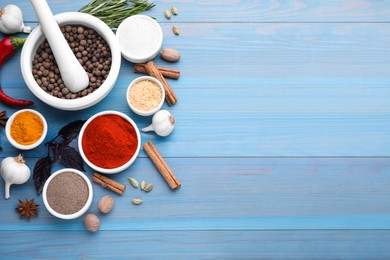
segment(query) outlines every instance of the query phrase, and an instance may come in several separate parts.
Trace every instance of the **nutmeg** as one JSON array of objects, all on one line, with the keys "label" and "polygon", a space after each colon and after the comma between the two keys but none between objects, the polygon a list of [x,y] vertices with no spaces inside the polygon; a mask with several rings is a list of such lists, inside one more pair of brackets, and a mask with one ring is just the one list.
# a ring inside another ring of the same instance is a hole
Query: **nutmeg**
[{"label": "nutmeg", "polygon": [[160,57],[165,60],[171,62],[175,62],[179,60],[180,58],[180,54],[177,50],[170,48],[164,48],[160,53]]},{"label": "nutmeg", "polygon": [[101,198],[99,202],[98,207],[100,211],[101,212],[106,214],[110,212],[114,205],[114,199],[110,196],[106,195]]},{"label": "nutmeg", "polygon": [[96,215],[92,214],[88,214],[84,219],[84,224],[87,229],[88,230],[92,232],[96,232],[100,227],[100,221],[98,217]]}]

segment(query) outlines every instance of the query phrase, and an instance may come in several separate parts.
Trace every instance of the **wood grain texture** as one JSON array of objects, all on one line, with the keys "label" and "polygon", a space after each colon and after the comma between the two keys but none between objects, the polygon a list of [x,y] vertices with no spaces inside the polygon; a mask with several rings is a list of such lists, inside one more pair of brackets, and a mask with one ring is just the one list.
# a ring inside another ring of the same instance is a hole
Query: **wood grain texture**
[{"label": "wood grain texture", "polygon": [[[168,25],[163,25],[166,45],[179,49],[184,57],[177,64],[169,64],[157,58],[158,64],[180,69],[183,75],[178,81],[169,80],[180,99],[179,103],[170,109],[177,119],[177,128],[174,135],[166,139],[157,138],[154,134],[142,134],[143,140],[151,139],[158,144],[162,142],[161,151],[167,157],[239,156],[390,156],[389,116],[390,80],[388,76],[390,61],[389,41],[390,29],[389,24],[360,24],[183,24],[183,37],[173,36]],[[0,73],[2,83],[5,90],[15,97],[33,99],[37,102],[35,107],[49,118],[49,139],[64,123],[64,118],[71,120],[88,117],[99,111],[112,109],[124,112],[134,117],[141,128],[148,125],[151,119],[138,117],[128,109],[125,97],[126,87],[138,75],[132,73],[132,64],[124,60],[119,77],[114,89],[106,99],[92,108],[79,112],[59,112],[51,113],[52,109],[36,100],[26,87],[21,76],[16,54],[7,64]],[[41,156],[46,150],[43,146],[31,152],[29,156]],[[8,144],[2,142],[5,148],[5,154],[12,154],[13,150]],[[164,145],[167,140],[171,145]],[[141,158],[146,155],[141,151]]]},{"label": "wood grain texture", "polygon": [[[202,23],[221,22],[363,22],[367,21],[372,22],[386,22],[390,21],[390,3],[385,0],[329,0],[325,1],[293,0],[289,1],[281,0],[267,0],[263,1],[249,0],[208,1],[184,0],[169,1],[163,0],[149,0],[156,3],[156,7],[145,13],[154,17],[160,22],[198,22]],[[87,4],[91,0],[81,0],[77,1],[65,0],[50,0],[49,4],[54,13],[77,11],[83,6]],[[13,1],[7,0],[4,2],[12,2],[18,4],[24,11],[26,21],[36,21],[37,19],[29,2],[24,0],[19,0]],[[170,20],[166,20],[163,14],[163,11],[170,8],[173,3],[179,10],[179,14]]]},{"label": "wood grain texture", "polygon": [[102,231],[95,234],[89,234],[81,231],[73,232],[41,231],[16,232],[8,231],[0,233],[0,240],[3,258],[10,259],[26,258],[27,251],[29,259],[73,259],[77,258],[98,259],[246,259],[349,259],[353,260],[366,259],[386,259],[390,257],[390,250],[388,246],[390,239],[390,231],[384,230],[362,231],[341,230],[335,231],[301,231],[213,231],[207,232],[199,231],[155,232],[157,231],[137,232],[115,231]]},{"label": "wood grain texture", "polygon": [[[17,199],[36,197],[32,182],[11,188],[11,200],[0,199],[0,256],[6,259],[30,258],[45,259],[95,258],[112,259],[383,259],[390,258],[390,190],[390,82],[388,70],[390,63],[390,2],[381,0],[340,0],[318,1],[299,0],[233,1],[207,1],[179,0],[174,2],[180,14],[167,21],[163,16],[163,10],[169,8],[173,1],[160,0],[154,9],[146,13],[160,22],[164,33],[164,46],[179,50],[182,57],[178,63],[169,64],[156,57],[155,64],[181,70],[182,76],[178,81],[169,81],[181,101],[169,109],[176,118],[177,127],[169,138],[161,138],[149,133],[142,133],[143,143],[151,138],[183,185],[178,191],[171,191],[143,151],[135,163],[127,171],[112,176],[115,180],[128,186],[124,196],[115,195],[93,183],[95,196],[89,213],[99,214],[102,229],[94,235],[84,230],[82,219],[62,221],[53,217],[41,205],[38,217],[29,222],[19,219],[16,211]],[[50,126],[46,140],[52,139],[63,125],[77,119],[85,119],[102,110],[113,109],[129,114],[141,128],[148,125],[151,119],[134,115],[127,106],[125,96],[127,86],[137,75],[132,73],[132,64],[123,60],[119,78],[112,92],[99,104],[83,111],[69,112],[54,109],[37,100],[22,81],[18,53],[0,69],[0,79],[5,91],[14,97],[35,100],[34,108],[44,114]],[[90,1],[50,0],[49,4],[55,13],[75,11]],[[2,5],[13,3],[20,6],[29,25],[36,27],[36,17],[28,0],[6,1]],[[96,207],[101,196],[114,195],[116,205],[109,215],[100,215]],[[153,183],[155,187],[150,194],[130,187],[127,176]],[[45,155],[46,148],[42,145],[32,151],[23,152],[31,169],[38,158]],[[2,133],[0,145],[4,147],[0,157],[13,156],[20,152],[10,146]],[[145,202],[137,207],[129,202],[137,196]],[[181,30],[181,36],[173,36],[171,29],[176,24]],[[17,110],[0,104],[0,109],[7,109],[9,114]],[[0,182],[0,197],[5,192]],[[87,167],[87,176],[91,177],[92,170]],[[64,167],[58,164],[53,171]],[[43,204],[41,195],[36,201]]]},{"label": "wood grain texture", "polygon": [[[245,159],[233,158],[168,158],[167,162],[177,177],[182,183],[182,188],[172,192],[148,158],[140,158],[129,169],[112,177],[115,181],[128,185],[125,192],[121,197],[93,183],[94,199],[89,213],[99,214],[97,208],[98,201],[103,196],[109,194],[115,198],[115,207],[108,217],[102,216],[101,230],[127,230],[131,231],[152,230],[250,230],[309,229],[389,229],[390,195],[388,187],[390,183],[390,159],[350,159],[338,158],[308,159],[304,158],[276,159],[249,158]],[[36,197],[31,179],[27,185],[11,187],[11,200],[0,199],[0,230],[84,230],[81,219],[65,221],[54,218],[42,206],[39,211],[40,216],[28,222],[20,219],[14,209],[18,198]],[[147,193],[130,186],[127,177],[133,177],[140,182],[144,179],[149,183],[154,183],[153,192]],[[143,205],[137,206],[131,204],[132,198],[140,198],[144,200]],[[27,163],[32,167],[36,160],[30,158]],[[0,194],[4,194],[4,186],[0,185]],[[92,171],[88,168],[87,175],[91,178]],[[37,202],[42,204],[42,198],[38,197]]]}]

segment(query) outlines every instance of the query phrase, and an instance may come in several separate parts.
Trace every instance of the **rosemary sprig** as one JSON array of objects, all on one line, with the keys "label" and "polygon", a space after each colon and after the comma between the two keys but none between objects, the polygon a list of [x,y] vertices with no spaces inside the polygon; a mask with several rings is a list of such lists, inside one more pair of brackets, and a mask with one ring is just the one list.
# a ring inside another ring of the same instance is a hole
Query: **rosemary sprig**
[{"label": "rosemary sprig", "polygon": [[[93,0],[87,5],[81,8],[79,12],[87,13],[92,15],[100,19],[106,23],[109,27],[113,29],[118,27],[121,22],[128,17],[148,10],[154,7],[156,4],[143,0]],[[129,3],[134,4],[129,7]]]}]

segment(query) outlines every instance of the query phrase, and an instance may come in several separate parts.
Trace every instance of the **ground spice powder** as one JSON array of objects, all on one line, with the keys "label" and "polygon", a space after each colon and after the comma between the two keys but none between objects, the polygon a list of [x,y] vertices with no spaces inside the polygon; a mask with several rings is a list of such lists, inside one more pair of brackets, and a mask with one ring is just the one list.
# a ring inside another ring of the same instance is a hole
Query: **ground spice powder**
[{"label": "ground spice powder", "polygon": [[89,193],[87,184],[83,178],[79,175],[73,172],[63,172],[54,177],[50,182],[48,186],[46,195],[48,203],[53,210],[61,214],[68,215],[75,213],[82,209],[86,203],[88,199]]},{"label": "ground spice powder", "polygon": [[25,111],[16,115],[16,116],[11,124],[10,131],[11,137],[18,143],[22,145],[29,145],[33,144],[39,140],[42,135],[43,131],[43,122],[39,116],[29,111]]},{"label": "ground spice powder", "polygon": [[95,165],[102,168],[109,169],[120,167],[129,161],[136,152],[138,144],[138,140],[136,132],[133,126],[128,121],[117,115],[103,115],[97,117],[90,122],[83,133],[82,144],[83,151],[88,160]]},{"label": "ground spice powder", "polygon": [[155,82],[148,80],[142,80],[135,83],[130,89],[128,96],[133,107],[139,110],[144,111],[148,111],[152,110],[158,106],[162,100],[162,91],[160,87]]}]

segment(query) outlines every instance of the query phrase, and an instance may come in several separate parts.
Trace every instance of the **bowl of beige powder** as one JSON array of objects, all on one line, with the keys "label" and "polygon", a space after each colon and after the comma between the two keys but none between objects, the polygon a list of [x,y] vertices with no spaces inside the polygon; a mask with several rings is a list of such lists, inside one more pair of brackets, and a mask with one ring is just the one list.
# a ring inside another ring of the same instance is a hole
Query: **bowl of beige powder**
[{"label": "bowl of beige powder", "polygon": [[165,96],[164,89],[160,81],[153,77],[147,76],[142,76],[133,80],[130,84],[127,91],[127,101],[129,106],[133,112],[139,115],[144,116],[150,116],[160,110],[164,102]]},{"label": "bowl of beige powder", "polygon": [[90,181],[84,173],[75,169],[65,168],[54,173],[49,177],[44,186],[43,191],[43,200],[46,208],[53,216],[63,219],[74,219],[83,215],[89,208],[92,202],[93,194],[92,186]]}]

